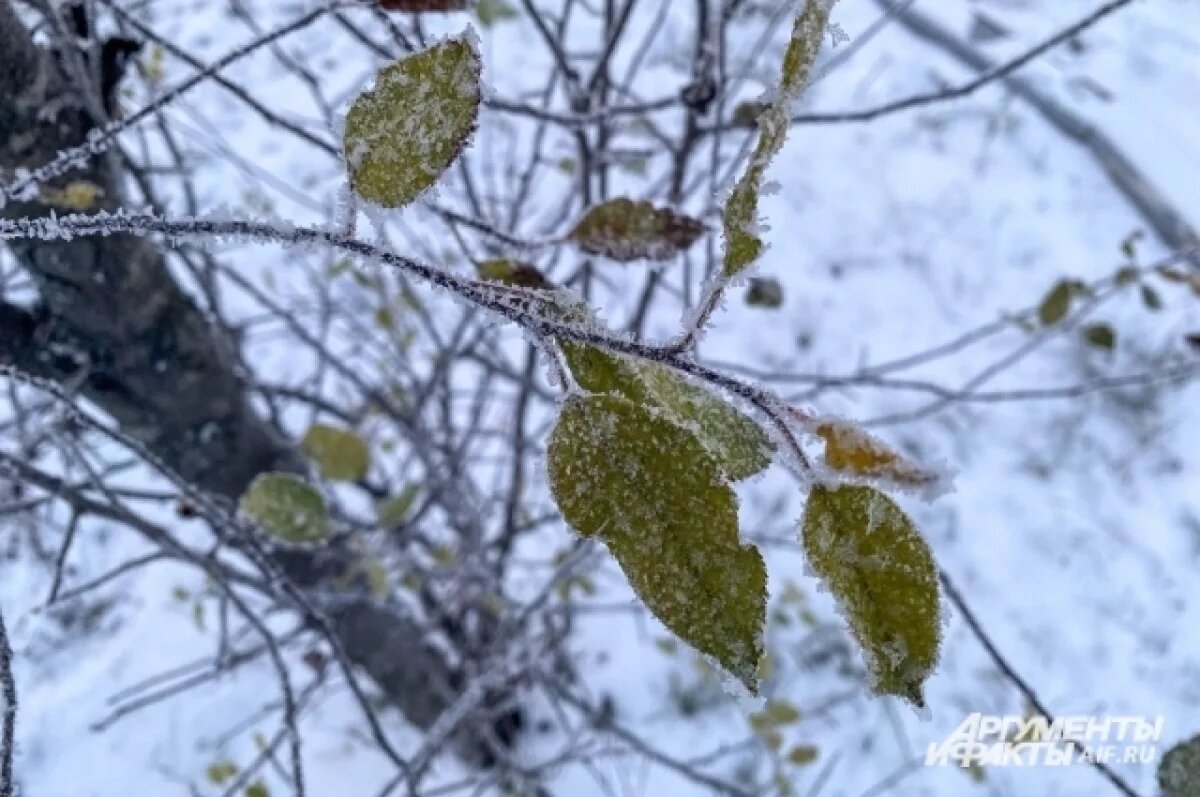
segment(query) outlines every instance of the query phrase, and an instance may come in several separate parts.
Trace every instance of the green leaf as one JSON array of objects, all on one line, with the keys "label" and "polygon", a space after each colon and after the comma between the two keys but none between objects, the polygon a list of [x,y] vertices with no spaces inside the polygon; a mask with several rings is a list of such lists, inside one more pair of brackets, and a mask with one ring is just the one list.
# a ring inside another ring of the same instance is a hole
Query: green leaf
[{"label": "green leaf", "polygon": [[247,786],[244,792],[244,797],[270,797],[270,792],[264,783],[261,781],[256,781]]},{"label": "green leaf", "polygon": [[551,490],[563,516],[581,534],[601,537],[621,566],[636,594],[665,626],[696,649],[711,656],[755,693],[766,608],[766,568],[756,548],[743,546],[738,538],[737,501],[713,459],[695,436],[656,413],[614,394],[571,397],[565,402],[548,445],[547,462]]},{"label": "green leaf", "polygon": [[415,482],[408,482],[397,495],[379,502],[376,508],[377,517],[382,526],[389,527],[397,525],[406,519],[412,507],[420,493],[420,485]]},{"label": "green leaf", "polygon": [[1037,312],[1039,320],[1044,327],[1049,327],[1055,325],[1066,317],[1070,310],[1072,302],[1077,296],[1085,294],[1087,290],[1085,285],[1078,280],[1068,279],[1060,279],[1045,296],[1039,306]]},{"label": "green leaf", "polygon": [[918,706],[923,706],[922,686],[937,663],[941,633],[937,571],[931,552],[911,520],[888,496],[870,486],[847,486],[832,487],[814,486],[804,514],[802,543],[814,572],[826,583],[848,620],[851,631],[863,649],[876,692],[904,697]]},{"label": "green leaf", "polygon": [[813,763],[818,757],[819,753],[818,748],[812,745],[797,745],[788,751],[787,758],[790,764],[797,766],[804,766]]},{"label": "green leaf", "polygon": [[314,424],[306,433],[301,443],[301,451],[316,463],[325,478],[335,481],[355,481],[364,477],[370,468],[370,453],[365,441],[352,431],[323,424]]},{"label": "green leaf", "polygon": [[589,209],[565,238],[584,251],[620,262],[630,262],[641,259],[665,261],[690,248],[706,229],[701,222],[666,208],[658,208],[648,202],[621,197],[597,205]]},{"label": "green leaf", "polygon": [[485,28],[489,28],[499,22],[518,17],[519,13],[514,7],[503,0],[479,0],[475,12],[480,23]]},{"label": "green leaf", "polygon": [[729,479],[737,481],[758,473],[771,463],[772,443],[759,424],[728,402],[661,365],[645,361],[637,361],[571,341],[561,343],[569,369],[581,387],[594,393],[617,393],[635,403],[652,405],[663,411],[669,420],[693,432]]},{"label": "green leaf", "polygon": [[514,286],[541,289],[549,289],[554,287],[536,267],[524,262],[510,259],[490,259],[476,263],[477,274],[482,278]]},{"label": "green leaf", "polygon": [[223,785],[237,775],[239,768],[234,762],[226,760],[214,762],[207,767],[206,772],[207,779],[213,784],[217,786]]},{"label": "green leaf", "polygon": [[240,509],[258,523],[265,531],[285,541],[295,543],[313,543],[323,541],[329,534],[329,522],[324,500],[320,494],[302,479],[292,474],[280,473],[267,473],[257,477],[240,500]]},{"label": "green leaf", "polygon": [[1200,734],[1176,745],[1162,756],[1157,773],[1158,784],[1162,790],[1162,797],[1200,797]]},{"label": "green leaf", "polygon": [[760,472],[770,464],[773,448],[770,439],[760,425],[727,401],[661,365],[643,361],[636,364],[636,369],[649,391],[652,401],[662,408],[669,419],[694,433],[730,480],[739,481]]},{"label": "green leaf", "polygon": [[727,199],[722,217],[722,223],[726,244],[723,270],[726,277],[733,277],[752,265],[760,256],[764,245],[758,234],[758,202],[768,166],[784,144],[790,124],[791,105],[801,94],[808,81],[811,68],[819,52],[832,4],[824,0],[805,0],[805,4],[796,18],[781,70],[778,98],[762,110],[754,119],[759,132],[757,143],[745,171]]},{"label": "green leaf", "polygon": [[749,719],[751,727],[760,732],[770,729],[788,725],[798,722],[802,716],[800,710],[793,704],[785,700],[772,700],[760,711],[751,714]]},{"label": "green leaf", "polygon": [[1116,343],[1116,334],[1114,329],[1110,325],[1103,323],[1098,323],[1086,326],[1082,329],[1082,333],[1085,340],[1091,346],[1108,351],[1112,351],[1115,347]]},{"label": "green leaf", "polygon": [[1146,308],[1152,311],[1160,311],[1163,307],[1163,302],[1158,292],[1152,287],[1148,285],[1141,285],[1141,298]]},{"label": "green leaf", "polygon": [[432,185],[456,159],[476,127],[479,107],[481,62],[472,41],[466,36],[447,40],[431,48],[391,64],[379,71],[373,88],[360,94],[347,114],[343,145],[353,187],[364,199],[389,208],[408,205]]}]

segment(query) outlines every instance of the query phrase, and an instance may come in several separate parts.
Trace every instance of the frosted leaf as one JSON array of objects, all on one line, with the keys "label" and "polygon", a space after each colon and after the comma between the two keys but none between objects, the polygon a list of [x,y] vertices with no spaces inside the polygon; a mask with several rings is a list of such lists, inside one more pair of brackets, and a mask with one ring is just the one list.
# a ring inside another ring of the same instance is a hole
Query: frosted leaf
[{"label": "frosted leaf", "polygon": [[533,265],[521,261],[510,259],[491,259],[478,262],[476,266],[477,273],[482,278],[520,287],[543,289],[549,289],[553,287],[543,274]]},{"label": "frosted leaf", "polygon": [[722,220],[725,243],[724,273],[728,276],[736,275],[751,266],[760,256],[764,248],[759,229],[758,204],[768,166],[783,145],[788,131],[790,108],[808,83],[811,68],[819,52],[832,5],[831,0],[805,0],[805,5],[796,18],[782,64],[778,96],[770,104],[741,106],[735,111],[734,123],[740,126],[757,125],[759,137],[746,169],[725,203]]},{"label": "frosted leaf", "polygon": [[287,542],[294,543],[315,543],[324,540],[330,533],[328,517],[324,500],[320,494],[302,479],[291,474],[279,473],[268,473],[257,477],[240,499],[239,505],[242,511],[256,522],[265,531]]},{"label": "frosted leaf", "polygon": [[649,405],[658,409],[670,420],[692,432],[729,479],[737,481],[758,473],[771,463],[772,449],[770,439],[758,424],[727,401],[657,363],[633,360],[573,341],[562,341],[561,346],[569,368],[579,385],[590,392],[618,394],[636,403]]},{"label": "frosted leaf", "polygon": [[1157,779],[1162,792],[1162,797],[1196,797],[1200,792],[1200,734],[1175,746],[1162,756],[1157,772]]},{"label": "frosted leaf", "polygon": [[346,117],[343,144],[352,186],[364,199],[389,208],[407,205],[432,186],[459,155],[475,128],[481,99],[480,77],[482,65],[472,36],[464,35],[441,43],[429,49],[389,65],[378,73],[374,87],[358,96]]},{"label": "frosted leaf", "polygon": [[335,481],[355,481],[364,477],[368,472],[370,465],[370,452],[365,442],[354,432],[323,424],[314,424],[307,432],[301,442],[301,450],[317,464],[325,478]]},{"label": "frosted leaf", "polygon": [[547,462],[551,491],[565,519],[583,535],[601,537],[626,574],[635,593],[664,625],[686,642],[715,659],[752,692],[757,692],[766,604],[766,571],[760,552],[739,542],[736,499],[713,459],[695,436],[655,412],[613,394],[570,397],[564,404],[548,445]]},{"label": "frosted leaf", "polygon": [[880,479],[902,487],[911,488],[932,488],[939,480],[938,474],[920,467],[856,424],[838,418],[823,418],[816,421],[813,431],[825,441],[825,463],[831,469],[844,475],[857,476]]},{"label": "frosted leaf", "polygon": [[831,591],[863,650],[876,692],[904,697],[920,708],[924,705],[922,686],[937,663],[942,629],[940,621],[937,570],[931,552],[910,518],[889,497],[870,486],[816,486],[812,490],[802,522],[802,543],[812,569]]},{"label": "frosted leaf", "polygon": [[666,208],[659,208],[646,201],[634,201],[624,196],[597,205],[589,209],[565,238],[584,251],[620,262],[630,262],[641,259],[660,261],[668,260],[691,247],[705,230],[704,224],[694,219]]}]

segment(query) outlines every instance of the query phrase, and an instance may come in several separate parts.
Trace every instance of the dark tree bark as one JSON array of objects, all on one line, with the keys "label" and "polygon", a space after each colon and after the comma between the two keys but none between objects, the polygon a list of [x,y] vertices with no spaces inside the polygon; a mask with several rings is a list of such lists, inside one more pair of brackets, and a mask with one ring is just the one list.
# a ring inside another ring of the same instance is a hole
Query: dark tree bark
[{"label": "dark tree bark", "polygon": [[[233,503],[256,475],[269,470],[300,471],[304,464],[294,449],[252,409],[231,347],[170,275],[163,251],[149,239],[116,235],[60,241],[17,240],[9,247],[36,283],[41,299],[34,311],[0,302],[0,360],[28,373],[72,385],[189,483]],[[424,637],[424,630],[395,602],[379,603],[362,584],[320,602],[345,650],[416,727],[429,728],[461,687],[460,675]],[[81,144],[93,124],[79,93],[50,53],[35,45],[8,1],[0,0],[0,177],[21,166],[33,168],[50,160],[60,149]],[[346,573],[353,561],[348,551],[326,550],[319,553],[280,552],[275,563],[302,590],[314,587]],[[96,210],[116,211],[122,204],[122,176],[115,157],[101,156],[59,181],[86,180],[102,189]],[[42,216],[52,209],[39,202],[9,202],[0,213],[9,218]]]}]

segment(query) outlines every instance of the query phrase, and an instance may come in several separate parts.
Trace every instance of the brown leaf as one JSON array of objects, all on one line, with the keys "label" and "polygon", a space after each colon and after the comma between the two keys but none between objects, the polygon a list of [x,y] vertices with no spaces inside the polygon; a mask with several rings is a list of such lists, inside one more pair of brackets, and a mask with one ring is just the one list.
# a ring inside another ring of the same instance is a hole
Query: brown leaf
[{"label": "brown leaf", "polygon": [[641,259],[664,261],[691,247],[706,229],[700,221],[666,208],[659,208],[646,201],[636,201],[622,197],[591,207],[567,236],[567,240],[573,242],[583,251],[621,262],[629,262]]}]

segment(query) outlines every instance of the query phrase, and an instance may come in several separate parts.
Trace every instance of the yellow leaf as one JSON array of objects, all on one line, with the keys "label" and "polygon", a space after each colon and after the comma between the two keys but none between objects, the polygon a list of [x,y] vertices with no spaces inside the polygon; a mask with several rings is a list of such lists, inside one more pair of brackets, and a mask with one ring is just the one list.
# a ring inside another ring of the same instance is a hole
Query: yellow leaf
[{"label": "yellow leaf", "polygon": [[814,430],[825,442],[825,461],[830,468],[841,473],[885,479],[904,486],[929,486],[937,481],[937,475],[922,469],[858,426],[848,422],[833,419],[819,421]]},{"label": "yellow leaf", "polygon": [[324,424],[314,424],[306,433],[301,443],[301,450],[317,464],[325,478],[335,481],[355,481],[364,477],[368,472],[370,465],[370,453],[365,442],[354,432]]}]

